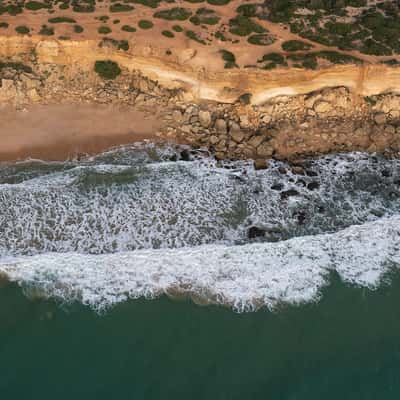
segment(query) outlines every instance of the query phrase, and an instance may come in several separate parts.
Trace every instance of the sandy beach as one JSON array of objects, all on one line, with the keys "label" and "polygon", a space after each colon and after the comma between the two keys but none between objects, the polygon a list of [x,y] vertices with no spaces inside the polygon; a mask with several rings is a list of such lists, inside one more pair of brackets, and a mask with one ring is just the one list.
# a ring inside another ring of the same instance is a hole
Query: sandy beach
[{"label": "sandy beach", "polygon": [[7,107],[0,110],[0,161],[10,161],[28,158],[38,158],[46,160],[63,160],[83,153],[94,154],[112,146],[130,143],[146,139],[156,139],[156,133],[160,125],[156,115],[149,116],[142,112],[126,108],[111,106],[74,104],[76,105],[35,105],[22,110],[17,110]]}]

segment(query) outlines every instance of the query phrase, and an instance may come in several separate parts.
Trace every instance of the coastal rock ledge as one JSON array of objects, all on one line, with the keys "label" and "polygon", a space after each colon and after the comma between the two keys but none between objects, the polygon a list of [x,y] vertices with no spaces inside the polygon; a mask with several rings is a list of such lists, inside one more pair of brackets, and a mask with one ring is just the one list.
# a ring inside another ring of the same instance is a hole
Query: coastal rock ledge
[{"label": "coastal rock ledge", "polygon": [[[18,54],[10,50],[10,44],[0,43],[0,105],[12,106],[21,109],[30,104],[89,103],[112,104],[130,107],[152,115],[156,114],[162,124],[157,137],[208,149],[219,159],[236,159],[253,158],[261,169],[269,158],[294,159],[333,152],[364,151],[398,155],[400,151],[400,68],[383,65],[358,66],[354,65],[340,66],[317,71],[288,70],[280,71],[239,70],[225,73],[220,80],[214,72],[209,77],[205,71],[185,70],[181,64],[164,64],[160,59],[147,57],[146,62],[138,56],[123,54],[119,51],[91,47],[86,43],[83,50],[75,43],[56,43],[56,48],[47,42],[20,42]],[[107,58],[119,64],[120,74],[114,79],[104,79],[94,71],[94,62]]]}]

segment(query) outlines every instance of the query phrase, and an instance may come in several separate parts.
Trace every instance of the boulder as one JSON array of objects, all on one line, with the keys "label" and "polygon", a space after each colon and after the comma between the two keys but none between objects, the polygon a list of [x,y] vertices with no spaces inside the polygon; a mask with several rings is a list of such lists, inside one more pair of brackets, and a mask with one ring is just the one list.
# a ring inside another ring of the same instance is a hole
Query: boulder
[{"label": "boulder", "polygon": [[226,133],[227,131],[227,125],[225,120],[223,119],[217,119],[214,126],[217,131],[217,132],[222,133]]},{"label": "boulder", "polygon": [[387,118],[385,113],[378,113],[374,115],[374,120],[377,125],[383,125],[387,122]]},{"label": "boulder", "polygon": [[264,137],[260,135],[256,135],[256,136],[251,137],[249,141],[248,140],[248,145],[254,148],[256,148],[264,141]]},{"label": "boulder", "polygon": [[234,142],[235,141],[237,143],[241,143],[244,139],[245,138],[245,134],[243,132],[239,131],[233,131],[235,132],[230,132],[230,134]]},{"label": "boulder", "polygon": [[257,155],[260,157],[271,157],[273,153],[274,150],[273,149],[268,143],[263,143],[257,147]]},{"label": "boulder", "polygon": [[199,119],[199,121],[202,127],[207,128],[210,126],[211,122],[211,113],[208,111],[199,111],[198,117]]}]

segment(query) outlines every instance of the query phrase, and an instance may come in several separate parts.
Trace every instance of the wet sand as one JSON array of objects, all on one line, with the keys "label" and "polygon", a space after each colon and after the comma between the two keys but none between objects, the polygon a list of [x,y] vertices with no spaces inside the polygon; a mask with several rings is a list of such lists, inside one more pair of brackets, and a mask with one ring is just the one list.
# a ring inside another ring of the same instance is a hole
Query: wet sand
[{"label": "wet sand", "polygon": [[38,158],[46,160],[64,160],[83,153],[92,154],[102,151],[112,146],[127,144],[146,139],[157,139],[156,134],[160,126],[156,113],[151,117],[142,112],[128,108],[100,105],[81,105],[36,105],[23,110],[17,110],[10,108],[0,108],[0,161],[12,161],[29,158]]}]

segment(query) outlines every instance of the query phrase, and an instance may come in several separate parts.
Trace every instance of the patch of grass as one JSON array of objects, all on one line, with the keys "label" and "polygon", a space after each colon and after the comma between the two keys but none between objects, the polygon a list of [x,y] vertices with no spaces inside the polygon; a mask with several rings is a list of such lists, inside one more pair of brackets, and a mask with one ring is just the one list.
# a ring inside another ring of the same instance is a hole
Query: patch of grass
[{"label": "patch of grass", "polygon": [[282,49],[286,51],[292,52],[293,51],[305,51],[309,50],[313,47],[312,45],[302,41],[296,40],[290,40],[282,43]]},{"label": "patch of grass", "polygon": [[127,32],[132,32],[130,33],[136,32],[136,28],[129,25],[123,25],[121,28],[121,30]]},{"label": "patch of grass", "polygon": [[68,17],[60,16],[61,17],[57,17],[51,18],[47,21],[54,24],[57,23],[76,23],[76,20],[72,18]]},{"label": "patch of grass", "polygon": [[164,37],[173,38],[175,36],[174,33],[168,30],[163,30],[162,33],[162,35],[166,36]]},{"label": "patch of grass", "polygon": [[15,29],[16,32],[20,34],[28,34],[30,33],[30,29],[26,26],[17,26]]},{"label": "patch of grass", "polygon": [[42,25],[41,30],[40,28],[39,34],[42,35],[50,36],[54,35],[54,28],[46,25]]},{"label": "patch of grass", "polygon": [[112,32],[112,31],[109,27],[105,26],[102,26],[98,28],[98,33],[101,34],[108,34]]},{"label": "patch of grass", "polygon": [[147,29],[151,29],[154,25],[151,21],[147,20],[141,20],[138,22],[138,26],[142,29],[146,30]]},{"label": "patch of grass", "polygon": [[156,12],[153,16],[156,18],[159,18],[167,20],[176,20],[183,21],[187,19],[192,15],[191,11],[182,7],[175,7],[173,8]]},{"label": "patch of grass", "polygon": [[108,80],[112,80],[119,76],[121,74],[121,70],[119,66],[116,62],[109,60],[99,60],[95,62],[94,69],[97,74],[102,78]]},{"label": "patch of grass", "polygon": [[266,46],[271,44],[275,42],[275,40],[276,40],[274,36],[267,34],[254,34],[256,35],[251,35],[248,39],[249,44],[258,45]]},{"label": "patch of grass", "polygon": [[78,25],[74,25],[74,32],[77,33],[81,33],[85,30],[84,29],[82,26]]},{"label": "patch of grass", "polygon": [[135,8],[134,7],[128,4],[116,3],[111,5],[110,4],[109,10],[114,13],[117,12],[126,12],[131,11]]}]

